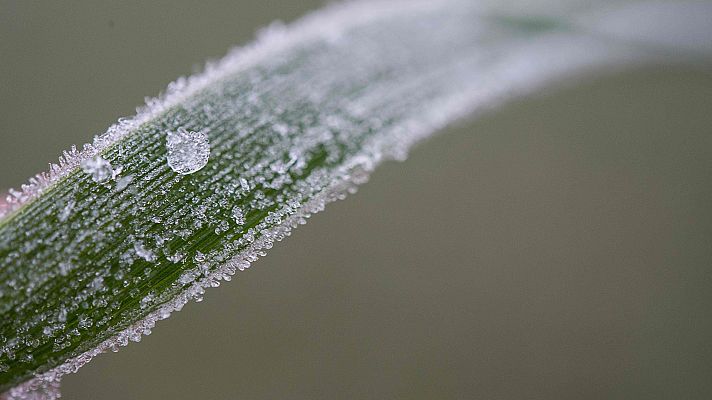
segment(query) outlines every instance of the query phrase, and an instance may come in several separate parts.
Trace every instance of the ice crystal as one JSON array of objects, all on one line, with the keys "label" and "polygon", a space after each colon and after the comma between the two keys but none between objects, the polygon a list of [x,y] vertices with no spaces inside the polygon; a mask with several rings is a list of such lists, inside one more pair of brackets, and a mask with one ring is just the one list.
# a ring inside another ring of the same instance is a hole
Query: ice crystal
[{"label": "ice crystal", "polygon": [[144,309],[151,305],[155,298],[155,294],[151,292],[145,296],[141,299],[140,304],[141,309]]},{"label": "ice crystal", "polygon": [[145,247],[143,243],[136,241],[138,242],[134,242],[133,246],[135,251],[138,256],[147,261],[152,262],[156,260],[156,256],[155,253]]},{"label": "ice crystal", "polygon": [[83,160],[81,163],[82,170],[86,173],[90,175],[93,181],[99,183],[105,183],[114,177],[114,171],[110,162],[98,155],[97,156]]},{"label": "ice crystal", "polygon": [[116,183],[116,191],[121,191],[127,188],[130,184],[133,179],[133,175],[128,175],[118,179]]},{"label": "ice crystal", "polygon": [[244,214],[239,206],[235,206],[232,210],[232,217],[234,221],[236,224],[241,226],[245,223],[245,219]]},{"label": "ice crystal", "polygon": [[245,192],[249,192],[250,188],[249,184],[247,180],[243,178],[239,178],[241,179],[239,180],[241,189]]},{"label": "ice crystal", "polygon": [[168,254],[167,259],[173,263],[178,263],[182,261],[184,257],[184,254],[182,253],[174,253],[176,254],[169,255]]},{"label": "ice crystal", "polygon": [[168,132],[166,144],[168,152],[167,161],[171,169],[180,174],[191,174],[201,169],[207,164],[210,154],[210,146],[207,135],[203,132],[199,132],[189,131],[180,126],[175,132]]},{"label": "ice crystal", "polygon": [[73,200],[69,200],[60,211],[58,215],[59,222],[63,222],[67,220],[67,219],[70,215],[75,205],[75,203]]}]

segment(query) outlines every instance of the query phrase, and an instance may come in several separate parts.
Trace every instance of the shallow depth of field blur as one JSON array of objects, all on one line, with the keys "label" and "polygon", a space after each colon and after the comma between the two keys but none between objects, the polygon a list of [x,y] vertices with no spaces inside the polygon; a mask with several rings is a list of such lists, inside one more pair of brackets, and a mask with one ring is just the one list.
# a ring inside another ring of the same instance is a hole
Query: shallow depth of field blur
[{"label": "shallow depth of field blur", "polygon": [[[317,215],[250,269],[158,325],[153,334],[115,354],[101,356],[63,382],[64,397],[70,399],[352,399],[375,398],[431,399],[676,398],[695,399],[712,398],[712,152],[712,66],[658,66],[585,78],[509,104],[473,121],[460,123],[415,149],[406,163],[387,163],[357,194]],[[220,57],[231,45],[249,42],[255,30],[276,19],[288,21],[320,5],[322,1],[96,2],[28,2],[0,0],[0,190],[17,187],[72,144],[83,144],[179,76],[189,74],[206,59]]]}]

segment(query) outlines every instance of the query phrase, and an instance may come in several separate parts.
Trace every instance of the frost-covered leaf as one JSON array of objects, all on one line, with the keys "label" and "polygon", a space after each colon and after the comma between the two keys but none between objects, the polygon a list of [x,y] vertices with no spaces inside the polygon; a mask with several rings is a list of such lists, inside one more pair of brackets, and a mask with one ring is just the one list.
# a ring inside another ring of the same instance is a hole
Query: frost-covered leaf
[{"label": "frost-covered leaf", "polygon": [[456,119],[476,113],[573,72],[604,65],[623,65],[646,58],[650,49],[635,50],[627,40],[620,44],[590,29],[576,29],[571,12],[564,8],[552,16],[511,15],[483,2],[448,0],[437,2],[408,0],[395,2],[358,1],[329,7],[286,27],[276,26],[263,33],[254,45],[234,51],[202,73],[173,83],[162,98],[150,101],[134,118],[122,120],[81,150],[71,149],[48,173],[36,176],[20,191],[11,191],[0,227],[0,392],[23,382],[8,393],[20,397],[38,389],[51,399],[62,375],[73,372],[97,354],[141,339],[160,321],[192,299],[201,300],[205,289],[229,280],[326,204],[355,191],[377,165],[387,159],[403,160],[411,146]]}]

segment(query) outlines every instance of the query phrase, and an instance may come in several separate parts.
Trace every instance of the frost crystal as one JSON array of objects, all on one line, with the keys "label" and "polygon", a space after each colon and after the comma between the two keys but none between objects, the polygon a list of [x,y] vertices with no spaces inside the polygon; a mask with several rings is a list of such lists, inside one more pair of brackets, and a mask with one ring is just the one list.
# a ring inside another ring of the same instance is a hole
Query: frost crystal
[{"label": "frost crystal", "polygon": [[168,132],[167,136],[168,164],[171,169],[176,172],[182,174],[191,174],[201,169],[207,164],[210,153],[210,145],[206,134],[202,132],[187,131],[186,129],[181,127],[175,132]]},{"label": "frost crystal", "polygon": [[134,249],[137,255],[147,261],[152,262],[156,260],[156,254],[149,250],[140,242],[134,242]]},{"label": "frost crystal", "polygon": [[154,301],[155,297],[156,296],[152,293],[149,293],[141,299],[140,304],[141,309],[145,309],[147,307]]},{"label": "frost crystal", "polygon": [[82,169],[85,173],[89,174],[94,182],[101,183],[107,183],[114,175],[114,171],[110,163],[99,155],[96,155],[95,157],[84,160],[81,164]]},{"label": "frost crystal", "polygon": [[66,262],[60,262],[59,265],[59,269],[60,275],[65,276],[75,267],[69,262],[64,261]]},{"label": "frost crystal", "polygon": [[118,179],[116,185],[116,191],[121,191],[128,187],[132,180],[133,180],[133,176],[132,175],[128,175]]},{"label": "frost crystal", "polygon": [[184,254],[180,253],[175,253],[175,254],[167,256],[167,259],[172,262],[174,263],[178,263],[182,261],[184,257]]},{"label": "frost crystal", "polygon": [[243,178],[240,178],[240,185],[243,191],[247,192],[251,189],[247,180]]},{"label": "frost crystal", "polygon": [[244,214],[243,212],[239,206],[235,206],[232,211],[232,217],[236,224],[240,226],[245,224],[245,220]]},{"label": "frost crystal", "polygon": [[65,205],[63,209],[59,212],[58,217],[59,221],[63,222],[67,220],[67,219],[70,215],[75,205],[75,201],[70,201],[65,204]]}]

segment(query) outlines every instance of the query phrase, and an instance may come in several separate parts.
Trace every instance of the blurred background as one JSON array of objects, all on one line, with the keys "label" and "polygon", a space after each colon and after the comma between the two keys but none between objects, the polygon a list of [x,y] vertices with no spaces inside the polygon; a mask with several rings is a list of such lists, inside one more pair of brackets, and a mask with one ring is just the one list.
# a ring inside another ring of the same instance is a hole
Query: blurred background
[{"label": "blurred background", "polygon": [[[416,148],[406,162],[384,164],[358,194],[330,206],[234,281],[207,293],[206,299],[159,323],[153,334],[115,354],[102,355],[62,383],[65,399],[335,399],[400,398],[405,399],[712,398],[712,93],[712,67],[655,66],[591,77],[507,105],[473,121],[462,122]],[[0,0],[0,190],[18,186],[73,144],[85,143],[179,76],[192,73],[207,59],[221,57],[232,45],[248,43],[257,29],[278,18],[287,22],[322,4],[321,0],[293,2],[276,1],[28,2]]]}]

